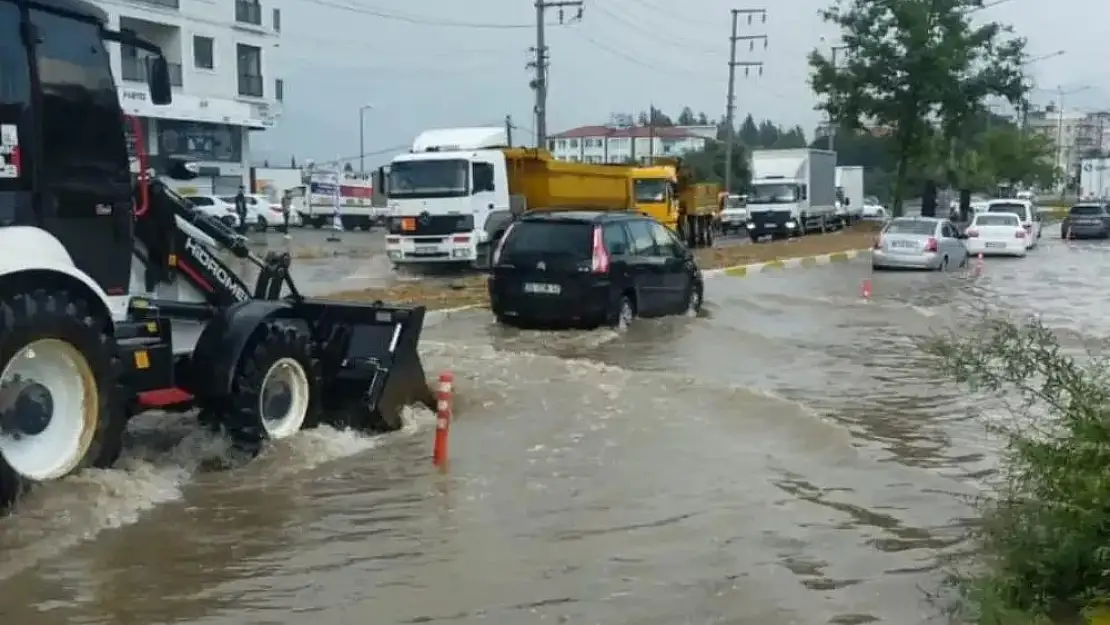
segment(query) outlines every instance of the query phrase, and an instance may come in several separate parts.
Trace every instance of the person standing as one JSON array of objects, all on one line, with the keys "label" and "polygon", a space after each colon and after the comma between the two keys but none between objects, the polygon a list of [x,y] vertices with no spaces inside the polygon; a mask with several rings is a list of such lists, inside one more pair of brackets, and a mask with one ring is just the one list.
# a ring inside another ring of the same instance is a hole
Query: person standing
[{"label": "person standing", "polygon": [[247,203],[245,195],[245,187],[241,185],[235,198],[234,202],[235,206],[235,210],[239,218],[238,229],[241,234],[245,235],[248,231],[247,214]]},{"label": "person standing", "polygon": [[283,221],[283,228],[284,238],[288,240],[291,237],[289,229],[291,212],[292,196],[291,190],[285,190],[281,199],[281,206]]}]

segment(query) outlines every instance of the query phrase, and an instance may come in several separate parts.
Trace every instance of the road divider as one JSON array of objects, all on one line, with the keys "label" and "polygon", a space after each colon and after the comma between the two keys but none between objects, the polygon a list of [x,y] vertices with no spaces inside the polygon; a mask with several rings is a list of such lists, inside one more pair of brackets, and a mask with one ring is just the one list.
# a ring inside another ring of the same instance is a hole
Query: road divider
[{"label": "road divider", "polygon": [[870,249],[855,249],[818,255],[778,259],[767,262],[721,268],[703,271],[707,277],[718,276],[744,277],[755,274],[776,270],[822,266],[840,262],[845,262],[869,254]]}]

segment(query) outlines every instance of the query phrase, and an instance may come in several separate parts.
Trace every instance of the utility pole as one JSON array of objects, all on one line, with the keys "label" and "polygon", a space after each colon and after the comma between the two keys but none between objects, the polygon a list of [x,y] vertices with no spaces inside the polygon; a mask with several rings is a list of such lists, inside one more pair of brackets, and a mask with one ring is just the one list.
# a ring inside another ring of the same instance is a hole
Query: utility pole
[{"label": "utility pole", "polygon": [[531,85],[535,92],[535,125],[537,148],[542,148],[546,145],[547,135],[547,70],[549,58],[545,35],[545,20],[547,9],[558,9],[560,24],[565,24],[565,15],[564,10],[568,8],[577,8],[577,13],[573,19],[579,21],[582,17],[584,0],[535,0],[534,4],[536,12],[536,43],[534,48],[535,60],[528,65],[535,73]]},{"label": "utility pole", "polygon": [[[648,147],[648,165],[654,165],[654,147],[655,111],[653,103],[649,104],[648,121],[649,142]],[[635,141],[635,137],[631,140]]]},{"label": "utility pole", "polygon": [[[838,120],[830,113],[829,118],[828,151],[835,151],[835,139],[838,127]],[[847,50],[849,46],[843,45],[832,45],[830,58],[831,64],[835,71],[838,67],[837,57],[840,50]],[[834,89],[830,95],[834,99],[834,104],[838,95]]]},{"label": "utility pole", "polygon": [[513,147],[512,131],[514,127],[511,115],[505,115],[505,122],[506,142],[508,147]]},{"label": "utility pole", "polygon": [[738,35],[739,19],[741,15],[746,16],[749,25],[753,24],[753,19],[758,16],[762,23],[766,23],[766,9],[731,9],[731,16],[730,53],[727,100],[726,105],[726,139],[725,188],[726,193],[732,193],[732,168],[735,137],[735,77],[737,67],[743,67],[747,77],[753,68],[757,68],[760,76],[763,71],[763,62],[737,61],[737,41],[748,41],[750,50],[754,50],[756,41],[763,41],[765,50],[768,43],[767,35]]}]

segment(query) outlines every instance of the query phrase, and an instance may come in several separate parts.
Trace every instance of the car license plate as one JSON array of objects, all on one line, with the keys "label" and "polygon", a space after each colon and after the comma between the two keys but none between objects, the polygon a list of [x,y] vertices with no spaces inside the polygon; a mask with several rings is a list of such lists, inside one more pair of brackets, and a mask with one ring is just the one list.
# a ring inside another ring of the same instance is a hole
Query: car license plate
[{"label": "car license plate", "polygon": [[550,294],[555,295],[561,293],[561,288],[559,284],[536,283],[524,283],[524,290],[526,293],[541,294]]},{"label": "car license plate", "polygon": [[436,254],[438,250],[437,246],[431,245],[418,245],[414,247],[414,254],[421,255],[429,255]]},{"label": "car license plate", "polygon": [[891,248],[907,249],[911,249],[918,247],[913,242],[905,241],[891,241]]},{"label": "car license plate", "polygon": [[1001,248],[1005,247],[1005,244],[998,242],[987,242],[984,247],[991,248]]}]

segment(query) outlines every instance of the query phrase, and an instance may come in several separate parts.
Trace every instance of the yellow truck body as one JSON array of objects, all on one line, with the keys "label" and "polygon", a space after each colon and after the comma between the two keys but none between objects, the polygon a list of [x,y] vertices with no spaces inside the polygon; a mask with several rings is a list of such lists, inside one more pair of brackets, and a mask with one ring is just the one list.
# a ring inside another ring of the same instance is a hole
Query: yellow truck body
[{"label": "yellow truck body", "polygon": [[721,185],[695,182],[691,171],[685,167],[680,158],[657,158],[654,165],[632,168],[633,196],[637,210],[650,215],[670,228],[691,247],[706,247],[712,245],[713,233],[722,206]]},{"label": "yellow truck body", "polygon": [[511,201],[513,202],[513,212],[581,209],[602,210],[633,210],[630,180],[630,165],[588,164],[556,160],[547,151],[528,148],[505,148],[505,152]]}]

